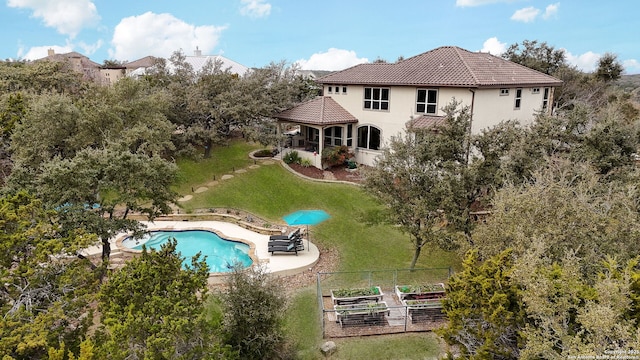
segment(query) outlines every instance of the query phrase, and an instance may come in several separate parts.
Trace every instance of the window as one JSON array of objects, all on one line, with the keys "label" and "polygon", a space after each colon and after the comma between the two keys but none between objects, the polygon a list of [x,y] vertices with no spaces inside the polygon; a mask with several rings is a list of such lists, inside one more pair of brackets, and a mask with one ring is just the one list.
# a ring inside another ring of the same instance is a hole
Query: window
[{"label": "window", "polygon": [[364,88],[364,109],[381,110],[385,110],[385,111],[389,109],[389,88]]},{"label": "window", "polygon": [[534,94],[539,94],[540,92],[540,88],[532,88],[531,91]]},{"label": "window", "polygon": [[348,147],[352,147],[353,145],[353,124],[348,124],[347,127],[347,135],[346,144]]},{"label": "window", "polygon": [[500,96],[505,96],[509,95],[509,89],[500,89]]},{"label": "window", "polygon": [[306,140],[305,151],[317,151],[319,147],[319,130],[315,128],[307,127],[306,136]]},{"label": "window", "polygon": [[380,129],[372,126],[363,126],[358,128],[357,133],[357,144],[359,148],[362,148],[374,150],[379,150],[380,147],[381,135]]},{"label": "window", "polygon": [[521,105],[522,95],[522,89],[516,89],[515,100],[514,108],[517,110],[520,109]]},{"label": "window", "polygon": [[340,92],[340,88],[339,86],[335,86],[335,94],[339,94]]},{"label": "window", "polygon": [[546,87],[548,88],[544,88],[543,100],[542,107],[543,110],[546,110],[548,106],[550,92],[550,88]]},{"label": "window", "polygon": [[438,94],[437,90],[433,89],[417,89],[416,113],[437,114],[437,100]]},{"label": "window", "polygon": [[333,87],[332,86],[328,86],[328,93],[331,94],[332,92]]},{"label": "window", "polygon": [[333,146],[342,146],[342,127],[334,126],[335,127],[324,128],[324,146],[330,147]]},{"label": "window", "polygon": [[345,94],[347,93],[347,88],[348,87],[344,86],[342,88],[342,93]]}]

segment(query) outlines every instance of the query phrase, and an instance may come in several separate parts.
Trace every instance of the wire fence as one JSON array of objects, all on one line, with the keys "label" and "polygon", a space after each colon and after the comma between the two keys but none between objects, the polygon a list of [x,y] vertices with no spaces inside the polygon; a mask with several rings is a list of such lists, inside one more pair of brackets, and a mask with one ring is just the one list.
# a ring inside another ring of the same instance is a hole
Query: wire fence
[{"label": "wire fence", "polygon": [[452,268],[430,268],[428,269],[412,269],[378,270],[355,272],[330,272],[317,274],[317,298],[322,317],[321,321],[323,337],[329,338],[409,332],[430,331],[443,325],[447,321],[442,311],[441,302],[445,295],[445,285],[452,274]]}]

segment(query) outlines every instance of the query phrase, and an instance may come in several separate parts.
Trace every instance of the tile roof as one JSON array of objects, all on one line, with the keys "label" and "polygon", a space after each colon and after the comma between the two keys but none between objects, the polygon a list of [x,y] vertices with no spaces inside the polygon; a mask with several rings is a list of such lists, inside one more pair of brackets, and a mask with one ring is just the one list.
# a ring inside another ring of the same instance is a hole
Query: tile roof
[{"label": "tile roof", "polygon": [[96,63],[89,58],[77,52],[67,52],[69,53],[59,54],[55,53],[47,56],[43,58],[36,60],[39,61],[43,60],[56,61],[63,61],[73,59],[79,59],[80,64],[84,67],[89,68],[100,68],[101,64]]},{"label": "tile roof", "polygon": [[558,79],[529,68],[487,53],[473,52],[454,46],[444,46],[395,63],[369,63],[357,65],[353,67],[321,77],[316,81],[322,84],[396,85],[415,86],[474,87],[493,87],[521,85],[559,86],[562,82]]},{"label": "tile roof", "polygon": [[425,129],[442,126],[447,122],[444,116],[422,115],[418,117],[411,120],[407,123],[407,128],[420,129]]},{"label": "tile roof", "polygon": [[293,108],[284,111],[274,116],[278,119],[302,124],[323,125],[354,123],[359,121],[330,97],[316,97],[316,98],[301,104]]},{"label": "tile roof", "polygon": [[124,65],[127,69],[131,69],[133,70],[142,67],[150,67],[154,65],[156,60],[156,58],[152,56],[145,56],[145,57],[132,61],[125,63]]}]

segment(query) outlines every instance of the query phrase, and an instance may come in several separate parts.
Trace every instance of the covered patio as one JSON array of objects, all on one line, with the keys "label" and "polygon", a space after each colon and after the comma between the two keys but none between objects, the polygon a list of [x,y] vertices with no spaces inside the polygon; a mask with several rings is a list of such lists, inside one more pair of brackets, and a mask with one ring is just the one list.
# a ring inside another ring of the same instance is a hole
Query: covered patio
[{"label": "covered patio", "polygon": [[278,123],[278,133],[288,135],[281,147],[281,152],[283,156],[290,151],[296,150],[302,159],[308,159],[313,166],[322,169],[321,155],[324,148],[346,145],[351,151],[355,151],[354,137],[356,136],[353,125],[359,121],[330,97],[318,97],[314,99],[282,112],[277,115]]}]

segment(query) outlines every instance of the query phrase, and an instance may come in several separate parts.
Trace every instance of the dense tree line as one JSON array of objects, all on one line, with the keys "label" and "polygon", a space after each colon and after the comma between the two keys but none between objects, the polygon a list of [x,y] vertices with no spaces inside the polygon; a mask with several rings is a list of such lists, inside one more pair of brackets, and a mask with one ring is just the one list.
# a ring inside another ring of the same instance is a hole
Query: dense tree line
[{"label": "dense tree line", "polygon": [[[142,214],[149,220],[170,212],[177,195],[171,189],[178,171],[173,159],[185,156],[211,156],[211,149],[237,134],[269,145],[275,141],[275,121],[272,114],[317,94],[317,89],[283,62],[256,69],[241,78],[218,63],[209,64],[196,74],[179,51],[168,59],[159,59],[142,79],[125,78],[106,88],[86,80],[66,62],[0,62],[0,168],[2,188],[0,194],[0,355],[7,359],[100,359],[104,358],[205,359],[260,358],[262,353],[274,358],[290,356],[282,350],[280,307],[283,301],[269,279],[252,274],[237,273],[232,288],[261,301],[245,304],[233,322],[209,311],[216,303],[231,312],[237,299],[207,292],[208,268],[195,258],[187,270],[172,244],[158,251],[149,251],[116,272],[108,271],[111,238],[119,232],[130,231],[137,235],[145,229],[129,215]],[[102,244],[102,262],[80,256],[78,251],[94,244]],[[271,320],[260,328],[246,324]]]},{"label": "dense tree line", "polygon": [[[377,164],[368,174],[364,187],[389,207],[388,220],[408,232],[415,249],[411,267],[422,250],[435,246],[458,250],[463,258],[462,270],[449,280],[444,308],[450,323],[439,331],[448,343],[460,346],[463,357],[473,359],[561,359],[570,356],[603,356],[608,351],[636,350],[640,347],[638,315],[640,292],[640,246],[640,198],[637,186],[640,172],[636,164],[640,142],[639,106],[629,94],[612,85],[623,69],[613,54],[603,55],[594,73],[584,73],[568,65],[563,52],[543,43],[526,41],[511,46],[503,57],[562,79],[564,83],[556,94],[556,106],[553,115],[539,113],[528,127],[508,120],[477,135],[468,135],[469,110],[454,101],[445,107],[446,119],[443,125],[427,129],[410,129],[391,140]],[[479,209],[491,213],[481,222],[473,221],[472,214]]]}]

